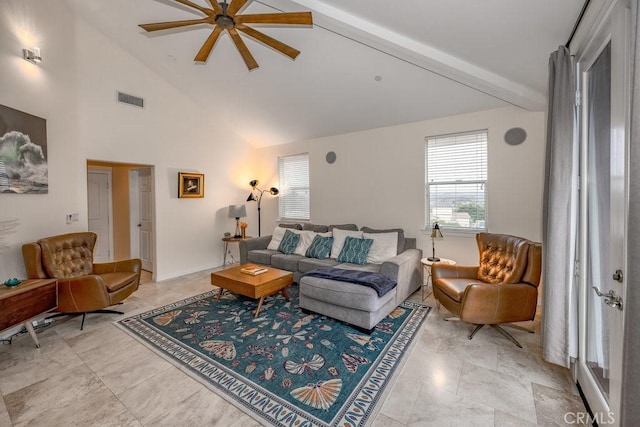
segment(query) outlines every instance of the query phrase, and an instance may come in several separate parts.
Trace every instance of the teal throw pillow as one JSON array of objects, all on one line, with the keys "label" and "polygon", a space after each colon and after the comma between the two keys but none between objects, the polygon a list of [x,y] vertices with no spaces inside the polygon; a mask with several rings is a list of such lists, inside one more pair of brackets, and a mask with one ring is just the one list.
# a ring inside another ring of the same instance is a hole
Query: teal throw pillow
[{"label": "teal throw pillow", "polygon": [[337,262],[343,262],[363,265],[366,263],[367,255],[373,243],[373,239],[364,239],[347,236],[343,247],[337,258]]},{"label": "teal throw pillow", "polygon": [[316,235],[313,240],[306,252],[306,257],[321,259],[325,259],[329,257],[330,252],[333,242],[333,237],[324,237]]},{"label": "teal throw pillow", "polygon": [[300,235],[293,232],[287,229],[277,250],[285,254],[293,254],[298,244],[300,239]]}]

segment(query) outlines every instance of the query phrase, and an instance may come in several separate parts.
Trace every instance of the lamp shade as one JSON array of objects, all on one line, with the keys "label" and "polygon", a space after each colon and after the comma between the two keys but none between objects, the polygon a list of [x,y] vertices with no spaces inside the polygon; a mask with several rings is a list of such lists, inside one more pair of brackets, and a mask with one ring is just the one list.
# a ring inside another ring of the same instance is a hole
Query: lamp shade
[{"label": "lamp shade", "polygon": [[229,210],[228,217],[231,218],[247,217],[246,208],[244,204],[241,205],[231,205],[229,206]]},{"label": "lamp shade", "polygon": [[443,239],[443,237],[444,237],[438,224],[439,223],[434,223],[432,230],[431,237],[431,239]]}]

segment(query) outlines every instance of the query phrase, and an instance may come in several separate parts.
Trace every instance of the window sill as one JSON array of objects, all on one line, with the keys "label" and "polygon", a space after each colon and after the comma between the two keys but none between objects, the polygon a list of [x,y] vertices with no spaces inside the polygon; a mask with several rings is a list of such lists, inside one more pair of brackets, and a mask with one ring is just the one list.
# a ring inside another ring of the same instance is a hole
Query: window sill
[{"label": "window sill", "polygon": [[[441,231],[445,238],[450,236],[452,237],[471,238],[475,238],[476,234],[483,232],[487,232],[487,229],[471,229],[467,230],[457,229],[448,229],[441,226]],[[423,229],[421,230],[424,235],[430,236],[432,232],[431,228],[427,229]]]}]

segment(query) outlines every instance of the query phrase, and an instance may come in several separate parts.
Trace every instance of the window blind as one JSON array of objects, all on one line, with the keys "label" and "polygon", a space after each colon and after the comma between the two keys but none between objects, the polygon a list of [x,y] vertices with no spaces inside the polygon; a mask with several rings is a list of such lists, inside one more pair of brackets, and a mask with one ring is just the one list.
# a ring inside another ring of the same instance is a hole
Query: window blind
[{"label": "window blind", "polygon": [[478,231],[486,231],[487,141],[487,130],[431,137],[426,137],[426,211],[426,229],[430,229],[436,221],[443,228]]},{"label": "window blind", "polygon": [[279,215],[281,220],[310,220],[309,185],[309,157],[307,152],[303,154],[282,157],[278,157],[279,185],[281,192],[279,199]]}]

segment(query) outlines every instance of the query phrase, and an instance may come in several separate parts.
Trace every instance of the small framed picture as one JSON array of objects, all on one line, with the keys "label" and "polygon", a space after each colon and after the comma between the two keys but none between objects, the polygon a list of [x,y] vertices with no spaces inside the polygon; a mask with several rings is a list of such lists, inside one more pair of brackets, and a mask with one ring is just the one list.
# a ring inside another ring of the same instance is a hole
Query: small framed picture
[{"label": "small framed picture", "polygon": [[179,172],[179,198],[204,198],[204,174]]}]

